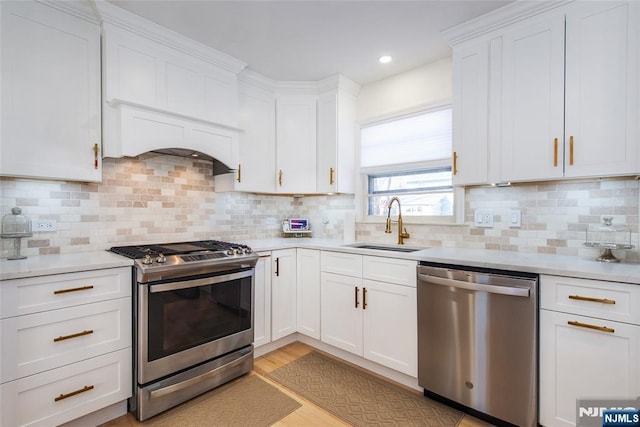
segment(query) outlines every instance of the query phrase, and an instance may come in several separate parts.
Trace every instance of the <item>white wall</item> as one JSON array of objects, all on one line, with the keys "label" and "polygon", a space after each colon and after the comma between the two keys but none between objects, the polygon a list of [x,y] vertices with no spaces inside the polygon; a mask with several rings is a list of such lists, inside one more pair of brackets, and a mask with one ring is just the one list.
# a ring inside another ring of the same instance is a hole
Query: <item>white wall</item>
[{"label": "white wall", "polygon": [[452,81],[453,75],[451,58],[446,58],[436,62],[408,71],[362,87],[357,104],[357,119],[361,123],[405,111],[409,111],[428,105],[443,103],[450,103],[452,99]]}]

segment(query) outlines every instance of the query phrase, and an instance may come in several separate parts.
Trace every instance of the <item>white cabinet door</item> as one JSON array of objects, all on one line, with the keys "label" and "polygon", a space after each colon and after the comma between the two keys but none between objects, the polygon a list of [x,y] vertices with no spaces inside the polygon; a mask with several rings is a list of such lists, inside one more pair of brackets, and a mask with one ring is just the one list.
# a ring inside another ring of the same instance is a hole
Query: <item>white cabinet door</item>
[{"label": "white cabinet door", "polygon": [[272,320],[272,339],[273,341],[296,332],[296,249],[284,249],[282,250],[272,251],[272,283],[271,287],[272,293],[272,304],[271,308]]},{"label": "white cabinet door", "polygon": [[98,25],[45,4],[28,1],[1,2],[2,110],[0,175],[101,182],[101,131],[100,86],[100,29]]},{"label": "white cabinet door", "polygon": [[363,356],[368,359],[404,373],[413,377],[417,377],[417,303],[416,288],[368,280],[363,280]]},{"label": "white cabinet door", "polygon": [[356,176],[355,165],[356,111],[356,98],[352,95],[343,90],[338,89],[319,95],[317,109],[317,193],[353,193],[355,189]]},{"label": "white cabinet door", "polygon": [[503,40],[503,77],[501,171],[501,178],[505,181],[518,181],[555,178],[563,177],[564,94],[564,13],[557,12],[540,19],[535,19],[524,24],[520,24],[506,31]]},{"label": "white cabinet door", "polygon": [[362,320],[363,312],[361,308],[362,300],[362,279],[330,273],[321,272],[321,340],[326,343],[358,355],[362,355]]},{"label": "white cabinet door", "polygon": [[566,106],[565,177],[576,177],[638,173],[638,101],[640,44],[639,17],[640,4],[633,2],[578,2],[568,8],[566,18]]},{"label": "white cabinet door", "polygon": [[453,151],[453,185],[482,184],[488,182],[488,128],[489,44],[486,40],[479,41],[455,47],[453,51]]},{"label": "white cabinet door", "polygon": [[320,339],[320,251],[309,249],[297,249],[297,331],[316,339]]},{"label": "white cabinet door", "polygon": [[255,268],[255,282],[254,305],[254,346],[257,347],[271,342],[271,267],[270,252],[260,252],[260,257]]},{"label": "white cabinet door", "polygon": [[276,192],[288,194],[307,194],[316,193],[316,95],[296,94],[276,95]]},{"label": "white cabinet door", "polygon": [[[576,398],[635,398],[640,395],[640,326],[569,314],[546,310],[540,311],[540,424],[549,427],[576,426]],[[588,326],[608,328],[603,330],[592,329]],[[579,322],[577,327],[568,322]]]}]

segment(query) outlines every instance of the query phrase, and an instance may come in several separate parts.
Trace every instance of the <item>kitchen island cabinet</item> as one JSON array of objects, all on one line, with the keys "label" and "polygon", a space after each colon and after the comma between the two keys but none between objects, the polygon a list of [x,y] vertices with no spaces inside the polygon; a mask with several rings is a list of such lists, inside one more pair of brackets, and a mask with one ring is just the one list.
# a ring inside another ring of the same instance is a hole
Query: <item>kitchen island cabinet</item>
[{"label": "kitchen island cabinet", "polygon": [[2,333],[0,349],[2,353],[0,372],[2,394],[0,424],[9,426],[26,425],[58,425],[126,401],[132,394],[132,353],[131,267],[122,267],[15,279],[3,281],[0,290],[1,312],[0,329]]},{"label": "kitchen island cabinet", "polygon": [[417,377],[417,329],[416,262],[406,260],[322,251],[321,266],[321,337],[322,341],[413,377]]},{"label": "kitchen island cabinet", "polygon": [[542,275],[540,281],[541,286],[540,335],[540,424],[547,427],[576,426],[576,399],[635,399],[640,393],[640,287],[631,284]]},{"label": "kitchen island cabinet", "polygon": [[1,53],[2,57],[1,112],[0,175],[5,176],[100,182],[102,165],[101,159],[100,58],[100,27],[88,5],[83,6],[80,2],[60,2],[8,1],[1,3]]}]

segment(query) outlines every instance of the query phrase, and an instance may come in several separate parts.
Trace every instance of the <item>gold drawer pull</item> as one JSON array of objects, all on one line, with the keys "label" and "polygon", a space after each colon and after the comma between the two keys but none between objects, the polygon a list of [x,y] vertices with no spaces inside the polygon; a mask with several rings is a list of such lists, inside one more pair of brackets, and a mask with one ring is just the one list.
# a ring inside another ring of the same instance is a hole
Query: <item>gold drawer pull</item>
[{"label": "gold drawer pull", "polygon": [[88,290],[92,289],[95,287],[93,285],[90,285],[86,286],[75,288],[56,290],[52,293],[55,295],[62,294],[72,292]]},{"label": "gold drawer pull", "polygon": [[558,165],[558,138],[554,138],[554,167],[557,167]]},{"label": "gold drawer pull", "polygon": [[585,328],[596,330],[609,333],[614,333],[615,331],[614,329],[603,326],[598,326],[584,323],[576,321],[568,321],[567,323],[570,325]]},{"label": "gold drawer pull", "polygon": [[330,168],[329,180],[329,184],[332,185],[334,184],[334,174],[335,170],[332,168]]},{"label": "gold drawer pull", "polygon": [[60,336],[56,338],[53,339],[53,342],[57,342],[65,340],[79,337],[92,334],[95,332],[92,330],[86,330],[81,332],[69,335],[64,336]]},{"label": "gold drawer pull", "polygon": [[457,153],[455,150],[453,153],[453,174],[454,176],[457,175],[458,171],[457,166]]},{"label": "gold drawer pull", "polygon": [[569,164],[572,165],[574,164],[574,137],[572,136],[570,136],[570,160]]},{"label": "gold drawer pull", "polygon": [[617,301],[604,298],[599,298],[587,297],[576,295],[569,295],[568,298],[570,299],[582,301],[593,302],[605,304],[610,304],[612,305],[617,303],[615,302]]},{"label": "gold drawer pull", "polygon": [[55,400],[53,401],[57,402],[64,399],[68,398],[87,391],[94,389],[94,388],[93,384],[89,386],[85,386],[81,389],[65,394],[61,394],[53,399]]}]

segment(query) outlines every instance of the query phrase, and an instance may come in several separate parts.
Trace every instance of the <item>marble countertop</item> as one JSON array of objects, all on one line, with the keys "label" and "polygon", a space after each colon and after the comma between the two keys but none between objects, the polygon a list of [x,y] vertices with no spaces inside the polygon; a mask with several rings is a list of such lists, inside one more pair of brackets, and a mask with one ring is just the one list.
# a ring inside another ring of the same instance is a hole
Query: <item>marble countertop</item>
[{"label": "marble countertop", "polygon": [[[568,256],[487,250],[450,248],[421,248],[408,245],[402,247],[418,249],[413,252],[403,252],[347,247],[343,241],[312,238],[276,238],[240,242],[251,246],[256,252],[290,248],[307,248],[413,260],[417,261],[525,272],[640,284],[640,264],[618,263],[602,263],[594,260]],[[5,259],[0,260],[0,280],[28,277],[133,265],[133,261],[106,251],[87,252],[36,256],[21,260],[10,261]],[[388,247],[396,245],[381,244]]]}]

